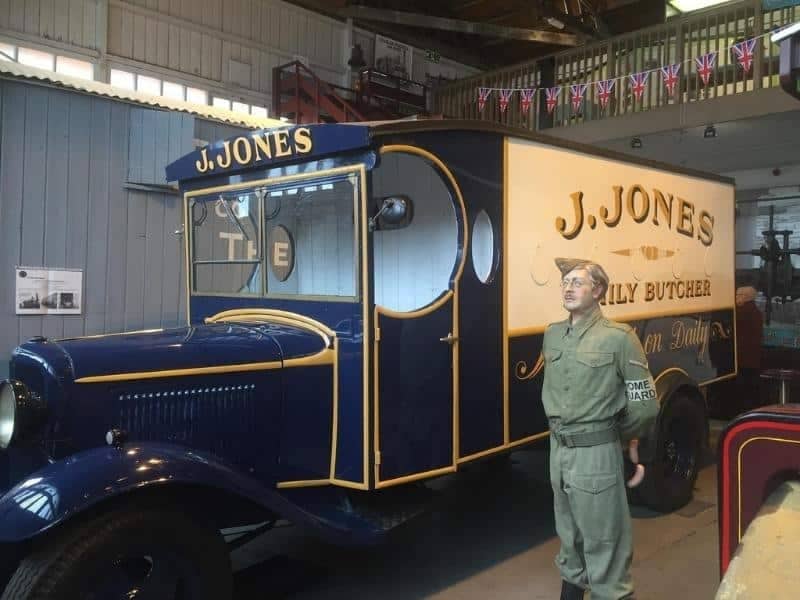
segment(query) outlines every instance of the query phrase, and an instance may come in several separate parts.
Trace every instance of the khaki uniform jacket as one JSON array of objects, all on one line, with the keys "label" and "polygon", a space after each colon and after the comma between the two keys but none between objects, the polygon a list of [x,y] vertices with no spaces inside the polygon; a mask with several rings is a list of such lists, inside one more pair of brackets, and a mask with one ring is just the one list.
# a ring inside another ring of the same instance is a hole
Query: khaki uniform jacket
[{"label": "khaki uniform jacket", "polygon": [[546,329],[543,345],[545,368],[542,398],[547,418],[559,417],[562,425],[618,420],[621,439],[625,441],[645,435],[652,427],[658,412],[657,394],[644,351],[637,336],[630,326],[605,319],[599,306],[574,328],[568,320],[552,324]]}]

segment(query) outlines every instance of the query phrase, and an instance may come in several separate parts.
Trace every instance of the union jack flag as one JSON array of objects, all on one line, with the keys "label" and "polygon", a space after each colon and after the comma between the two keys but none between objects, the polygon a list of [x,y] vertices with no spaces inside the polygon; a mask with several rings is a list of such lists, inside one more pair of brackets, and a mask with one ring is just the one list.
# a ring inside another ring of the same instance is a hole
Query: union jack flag
[{"label": "union jack flag", "polygon": [[717,52],[711,52],[695,58],[695,61],[697,65],[697,72],[700,76],[704,85],[707,85],[714,68]]},{"label": "union jack flag", "polygon": [[484,88],[482,87],[478,89],[478,105],[479,111],[483,111],[484,108],[489,96],[490,96],[492,89],[490,88]]},{"label": "union jack flag", "polygon": [[554,110],[557,104],[561,89],[560,87],[555,87],[553,88],[548,88],[545,90],[546,94],[546,104],[548,113],[552,113]]},{"label": "union jack flag", "polygon": [[609,80],[599,81],[597,83],[598,90],[598,95],[600,102],[601,108],[605,109],[609,102],[610,98],[612,94],[615,83],[614,78]]},{"label": "union jack flag", "polygon": [[741,65],[745,73],[748,73],[753,63],[754,55],[754,50],[757,39],[753,38],[736,44],[731,48],[735,54],[738,61]]},{"label": "union jack flag", "polygon": [[570,85],[571,95],[571,101],[573,114],[577,114],[580,113],[581,107],[586,89],[588,84]]},{"label": "union jack flag", "polygon": [[505,112],[508,106],[511,97],[514,91],[513,89],[499,89],[500,98],[499,103],[501,114]]},{"label": "union jack flag", "polygon": [[678,75],[681,66],[680,62],[675,64],[670,65],[661,68],[662,77],[669,96],[674,96],[675,94],[677,84],[679,80]]},{"label": "union jack flag", "polygon": [[526,115],[530,109],[536,89],[532,88],[533,89],[524,89],[520,90],[520,105],[522,114]]},{"label": "union jack flag", "polygon": [[641,100],[642,97],[645,90],[646,84],[649,77],[649,72],[643,72],[639,73],[635,73],[630,75],[632,90],[634,95],[637,100]]}]

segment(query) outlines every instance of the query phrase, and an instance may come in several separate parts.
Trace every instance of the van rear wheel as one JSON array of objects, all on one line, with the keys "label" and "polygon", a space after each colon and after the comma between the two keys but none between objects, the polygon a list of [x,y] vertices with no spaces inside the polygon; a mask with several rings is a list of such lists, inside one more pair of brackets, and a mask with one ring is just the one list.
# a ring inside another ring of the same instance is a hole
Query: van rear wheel
[{"label": "van rear wheel", "polygon": [[634,500],[654,510],[664,513],[679,509],[691,501],[695,484],[705,448],[707,427],[705,413],[700,403],[684,392],[677,392],[669,401],[661,415],[657,434],[656,451],[653,461],[646,465],[647,470],[644,481],[634,491]]},{"label": "van rear wheel", "polygon": [[6,587],[2,600],[92,600],[124,598],[178,600],[229,600],[232,594],[232,579],[228,549],[218,532],[193,521],[179,511],[151,508],[123,508],[106,513],[96,518],[65,526],[64,530],[42,540],[42,544],[23,559]]}]

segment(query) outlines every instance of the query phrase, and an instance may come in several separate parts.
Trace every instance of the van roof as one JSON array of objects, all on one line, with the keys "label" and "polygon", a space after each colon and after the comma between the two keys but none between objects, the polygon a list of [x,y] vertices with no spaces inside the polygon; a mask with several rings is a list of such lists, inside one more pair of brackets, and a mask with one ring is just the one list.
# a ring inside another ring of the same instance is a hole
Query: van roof
[{"label": "van roof", "polygon": [[424,119],[353,123],[352,125],[368,126],[373,137],[378,137],[396,134],[442,131],[471,131],[496,134],[530,141],[591,155],[666,171],[734,185],[735,179],[709,172],[680,166],[659,161],[638,157],[588,144],[576,142],[541,133],[510,127],[494,122],[475,120],[432,119]]}]

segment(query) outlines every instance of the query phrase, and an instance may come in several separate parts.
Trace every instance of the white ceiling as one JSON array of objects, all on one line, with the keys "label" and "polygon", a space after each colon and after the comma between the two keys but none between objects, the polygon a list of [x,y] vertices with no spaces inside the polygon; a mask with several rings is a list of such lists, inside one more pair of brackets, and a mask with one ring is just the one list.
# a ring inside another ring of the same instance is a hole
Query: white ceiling
[{"label": "white ceiling", "polygon": [[760,117],[713,124],[718,136],[714,138],[704,138],[705,126],[650,134],[639,136],[642,142],[642,148],[632,150],[630,137],[601,142],[596,145],[637,156],[710,172],[730,174],[734,172],[762,168],[773,168],[800,163],[800,102],[797,110],[766,115]]}]

